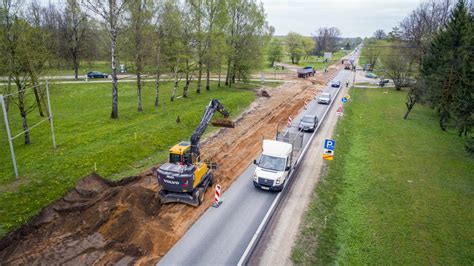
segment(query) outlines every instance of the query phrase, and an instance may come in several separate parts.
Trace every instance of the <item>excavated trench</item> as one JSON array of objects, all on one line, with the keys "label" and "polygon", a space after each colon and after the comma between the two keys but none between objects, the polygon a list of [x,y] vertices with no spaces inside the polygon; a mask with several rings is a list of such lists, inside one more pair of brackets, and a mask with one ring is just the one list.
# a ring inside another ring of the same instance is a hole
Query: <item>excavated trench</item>
[{"label": "excavated trench", "polygon": [[[186,231],[212,203],[213,191],[207,190],[202,206],[194,207],[182,204],[171,204],[161,205],[158,196],[159,186],[150,170],[137,176],[125,178],[117,182],[108,181],[94,173],[79,181],[76,186],[60,199],[46,207],[36,217],[20,228],[10,233],[0,240],[0,264],[44,264],[48,265],[64,264],[68,265],[87,264],[154,264],[175,244]],[[268,90],[272,97],[259,97],[241,116],[233,129],[221,129],[218,134],[214,134],[202,142],[202,153],[217,163],[216,179],[225,191],[259,153],[262,139],[274,137],[279,124],[285,123],[290,115],[295,116],[304,106],[305,100],[312,97],[340,68],[329,68],[330,73],[325,75],[317,75],[316,79],[302,80],[284,84],[278,88]]]}]

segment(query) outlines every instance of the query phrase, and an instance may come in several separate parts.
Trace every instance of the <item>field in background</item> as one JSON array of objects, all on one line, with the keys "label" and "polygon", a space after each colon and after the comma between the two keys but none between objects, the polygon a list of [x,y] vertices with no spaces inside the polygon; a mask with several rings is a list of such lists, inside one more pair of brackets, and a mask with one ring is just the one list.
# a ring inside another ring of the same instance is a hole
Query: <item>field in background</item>
[{"label": "field in background", "polygon": [[386,95],[379,89],[354,89],[351,94],[353,102],[345,108],[345,115],[336,132],[335,160],[329,164],[328,173],[324,173],[304,219],[298,240],[292,254],[292,259],[296,264],[311,265],[345,264],[366,265],[383,265],[388,264],[411,265],[415,264],[430,265],[470,265],[474,260],[472,249],[474,230],[472,224],[474,214],[472,207],[474,203],[474,158],[464,150],[463,140],[454,133],[444,132],[439,129],[435,111],[417,104],[408,121],[402,119],[405,107],[406,92],[391,90]]},{"label": "field in background", "polygon": [[[203,90],[201,94],[195,94],[195,83],[190,89],[190,98],[178,98],[174,103],[169,101],[172,83],[162,83],[160,91],[160,108],[154,108],[154,82],[148,82],[143,89],[143,113],[136,112],[136,89],[133,83],[119,83],[119,120],[110,120],[111,102],[111,87],[110,83],[92,84],[59,84],[51,86],[51,94],[58,149],[53,151],[49,126],[45,123],[31,131],[32,145],[24,146],[22,137],[14,141],[21,180],[15,182],[3,120],[0,125],[0,235],[21,224],[47,204],[61,196],[76,183],[78,179],[94,170],[95,164],[99,174],[110,179],[117,179],[140,172],[166,159],[169,147],[179,141],[189,139],[211,98],[218,98],[234,117],[246,108],[255,99],[254,84],[236,84],[236,88],[218,87],[213,83],[210,91]],[[17,107],[12,105],[9,117],[13,135],[21,131]],[[35,110],[29,117],[30,126],[41,119]],[[178,97],[182,92],[182,82],[178,91]],[[179,114],[181,122],[176,124],[176,119]],[[210,126],[209,133],[214,129]]]},{"label": "field in background", "polygon": [[[330,60],[326,63],[324,63],[324,57],[320,56],[309,56],[305,59],[306,58],[303,58],[299,61],[298,66],[302,67],[311,66],[318,70],[323,70],[325,67],[330,65],[338,61],[343,57],[351,51],[342,50],[336,52],[332,54],[332,59]],[[283,58],[284,63],[292,64],[291,63],[291,59],[289,56],[285,56],[284,60]]]},{"label": "field in background", "polygon": [[[324,63],[324,58],[316,56],[308,56],[306,59],[304,58],[301,59],[297,66],[300,67],[313,66],[316,70],[320,71],[324,70],[324,68],[338,61],[353,50],[348,51],[346,50],[342,50],[334,53],[333,52],[332,59],[327,62],[329,63]],[[268,78],[274,77],[270,74],[293,74],[295,73],[286,69],[284,70],[276,70],[272,67],[270,67],[268,61],[263,69],[263,73],[266,73]],[[287,64],[291,64],[291,58],[286,54],[283,59],[283,63]]]}]

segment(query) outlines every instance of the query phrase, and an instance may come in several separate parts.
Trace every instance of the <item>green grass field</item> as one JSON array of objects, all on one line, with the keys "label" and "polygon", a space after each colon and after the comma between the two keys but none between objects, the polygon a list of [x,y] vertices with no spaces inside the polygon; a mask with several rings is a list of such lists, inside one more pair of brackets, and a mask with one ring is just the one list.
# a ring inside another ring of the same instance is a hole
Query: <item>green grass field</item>
[{"label": "green grass field", "polygon": [[[298,66],[302,67],[311,66],[315,68],[317,70],[322,70],[327,66],[333,64],[333,63],[338,61],[343,57],[351,51],[342,50],[336,52],[332,54],[332,58],[328,63],[324,63],[324,59],[321,55],[321,57],[315,56],[310,56],[306,59],[303,58],[299,61]],[[287,56],[286,55],[283,59],[284,63],[291,64],[291,58]]]},{"label": "green grass field", "polygon": [[305,216],[298,240],[292,253],[292,259],[296,264],[311,265],[394,265],[472,265],[474,261],[474,228],[472,224],[474,220],[474,158],[468,155],[463,146],[464,141],[454,133],[444,132],[439,129],[435,111],[417,104],[407,121],[402,119],[405,109],[404,104],[406,93],[392,90],[385,94],[379,89],[354,89],[351,94],[353,102],[345,108],[345,116],[336,131],[335,161],[328,163],[329,169],[317,186],[314,197]]},{"label": "green grass field", "polygon": [[[210,91],[204,91],[200,94],[195,94],[195,86],[190,87],[190,98],[178,98],[173,102],[169,101],[172,83],[163,83],[160,92],[160,108],[154,108],[154,83],[145,83],[143,91],[143,113],[136,112],[136,91],[134,83],[119,83],[119,120],[110,120],[111,102],[111,84],[59,84],[51,86],[52,105],[58,148],[53,151],[49,125],[45,123],[31,131],[32,145],[25,146],[21,137],[14,142],[19,170],[21,177],[19,181],[15,180],[11,162],[3,119],[0,124],[0,236],[20,225],[46,205],[61,196],[81,178],[94,170],[96,164],[98,174],[110,179],[118,179],[125,176],[137,174],[153,165],[166,160],[169,147],[180,141],[189,139],[211,98],[218,98],[235,117],[254,100],[255,94],[253,90],[258,85],[252,84],[237,84],[236,88],[218,87],[213,83]],[[16,106],[12,106],[9,116],[13,135],[22,131]],[[36,111],[30,114],[29,119],[30,126],[41,119]],[[176,118],[179,114],[182,123],[176,123]],[[178,97],[182,92],[182,82],[178,90]],[[207,134],[215,129],[210,125]]]}]

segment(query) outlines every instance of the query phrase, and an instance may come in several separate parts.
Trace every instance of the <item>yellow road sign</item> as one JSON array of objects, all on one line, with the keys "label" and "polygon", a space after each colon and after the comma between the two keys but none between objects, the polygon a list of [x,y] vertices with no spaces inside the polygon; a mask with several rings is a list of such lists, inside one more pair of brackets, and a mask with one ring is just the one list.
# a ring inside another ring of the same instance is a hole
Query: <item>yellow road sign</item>
[{"label": "yellow road sign", "polygon": [[333,160],[333,155],[323,154],[323,159],[326,160]]}]

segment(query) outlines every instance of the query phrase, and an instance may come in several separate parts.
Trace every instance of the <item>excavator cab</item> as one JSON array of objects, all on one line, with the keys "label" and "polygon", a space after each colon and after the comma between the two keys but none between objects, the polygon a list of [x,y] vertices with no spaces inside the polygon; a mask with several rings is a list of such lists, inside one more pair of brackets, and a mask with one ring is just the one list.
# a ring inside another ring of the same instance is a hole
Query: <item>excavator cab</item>
[{"label": "excavator cab", "polygon": [[184,141],[182,141],[174,146],[170,149],[169,160],[170,163],[179,164],[185,164],[190,165],[195,163],[196,158],[191,154],[190,149],[191,145],[190,142]]}]

